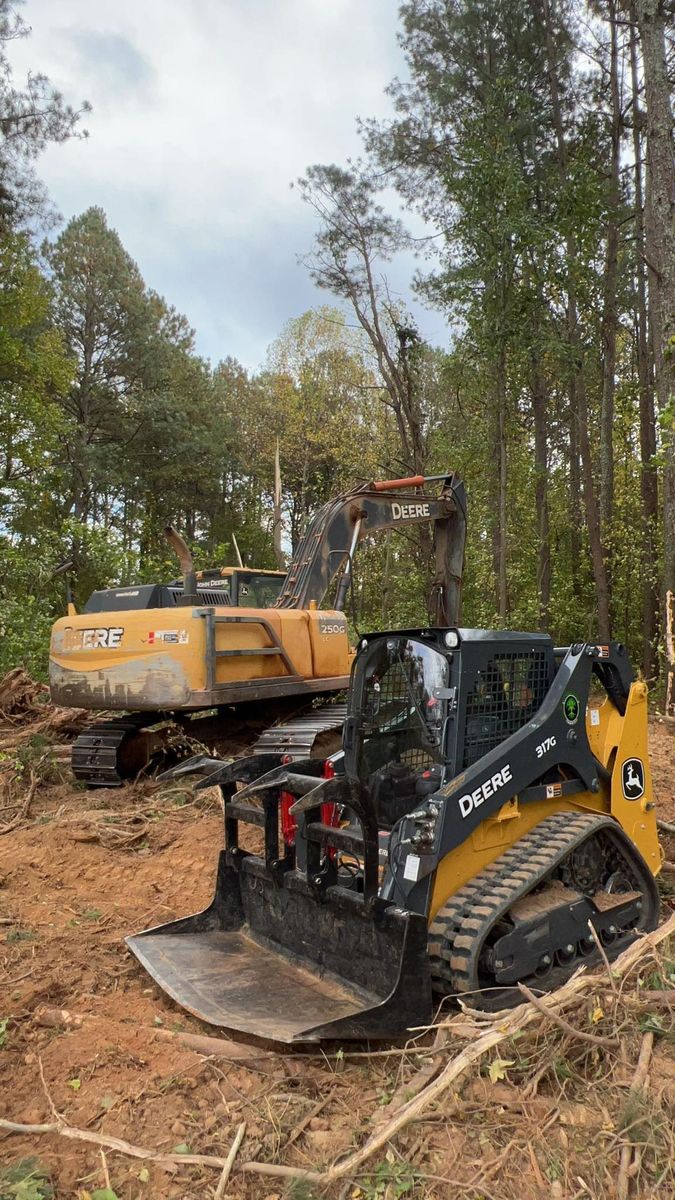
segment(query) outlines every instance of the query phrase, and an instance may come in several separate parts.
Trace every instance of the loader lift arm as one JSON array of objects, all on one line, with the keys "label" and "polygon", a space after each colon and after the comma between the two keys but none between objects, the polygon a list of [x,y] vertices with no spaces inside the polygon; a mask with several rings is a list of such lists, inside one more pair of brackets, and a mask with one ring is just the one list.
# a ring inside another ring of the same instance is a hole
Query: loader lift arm
[{"label": "loader lift arm", "polygon": [[[435,571],[430,598],[430,619],[437,625],[456,625],[460,622],[462,578],[466,532],[466,496],[463,482],[453,473],[428,477],[416,476],[403,479],[367,483],[328,502],[315,515],[297,548],[275,607],[306,609],[313,600],[319,606],[338,573],[339,577],[334,609],[343,611],[351,578],[354,555],[360,541],[368,535],[395,528],[416,525],[432,525],[434,536]],[[418,491],[424,484],[436,481],[442,482],[440,496],[432,497]]]}]

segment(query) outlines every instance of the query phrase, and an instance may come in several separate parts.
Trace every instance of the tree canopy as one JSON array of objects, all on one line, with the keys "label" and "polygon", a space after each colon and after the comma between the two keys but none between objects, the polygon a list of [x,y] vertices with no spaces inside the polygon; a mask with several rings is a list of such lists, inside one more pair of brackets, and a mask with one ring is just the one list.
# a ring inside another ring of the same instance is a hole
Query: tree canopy
[{"label": "tree canopy", "polygon": [[[33,166],[45,145],[81,135],[81,112],[37,73],[21,83],[12,79],[6,43],[27,32],[11,0],[0,0],[0,542],[1,668],[22,659],[43,671],[48,628],[62,603],[56,565],[71,560],[76,601],[106,583],[167,577],[177,572],[161,532],[168,521],[187,535],[201,566],[234,561],[234,536],[247,564],[274,567],[275,457],[281,465],[282,550],[287,557],[316,508],[337,492],[368,478],[457,471],[466,479],[470,509],[464,604],[466,625],[549,629],[558,642],[594,636],[624,640],[649,679],[657,678],[662,664],[664,591],[675,590],[674,209],[672,134],[672,34],[663,0],[641,0],[621,9],[611,0],[407,0],[400,8],[400,36],[407,72],[390,84],[391,119],[361,121],[364,153],[358,163],[309,165],[297,188],[317,218],[314,245],[297,248],[304,266],[332,302],[288,319],[257,372],[247,371],[225,347],[216,365],[200,359],[188,321],[148,285],[100,206],[74,216],[39,244],[30,222],[49,207]],[[423,533],[365,545],[350,617],[358,628],[423,622],[432,548]],[[418,252],[413,292],[447,318],[447,345],[426,345],[404,300],[386,282],[393,258]],[[406,212],[424,222],[428,235],[412,239]],[[394,217],[392,195],[404,209]]]}]

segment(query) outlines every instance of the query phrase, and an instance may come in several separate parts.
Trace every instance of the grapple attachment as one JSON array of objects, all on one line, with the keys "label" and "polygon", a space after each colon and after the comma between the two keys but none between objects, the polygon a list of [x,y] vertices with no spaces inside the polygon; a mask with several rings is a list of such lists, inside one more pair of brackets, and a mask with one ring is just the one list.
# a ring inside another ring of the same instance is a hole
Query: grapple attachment
[{"label": "grapple attachment", "polygon": [[[288,852],[280,859],[277,828],[280,780],[263,795],[263,807],[257,809],[225,791],[226,849],[220,853],[215,897],[205,911],[140,933],[127,939],[129,947],[156,982],[183,1007],[206,1022],[280,1042],[392,1037],[431,1019],[431,988],[425,917],[401,911],[391,903],[331,881],[335,876],[317,871],[322,844],[340,842],[355,852],[361,835],[320,823],[320,809],[304,814],[306,845],[315,849],[301,870]],[[265,826],[265,855],[260,857],[238,849],[236,827],[242,819]]]}]

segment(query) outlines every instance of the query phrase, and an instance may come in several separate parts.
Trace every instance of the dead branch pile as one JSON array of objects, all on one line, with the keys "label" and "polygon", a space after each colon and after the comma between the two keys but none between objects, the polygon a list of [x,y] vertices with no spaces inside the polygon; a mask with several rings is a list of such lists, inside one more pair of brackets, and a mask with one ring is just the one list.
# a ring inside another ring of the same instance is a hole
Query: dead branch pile
[{"label": "dead branch pile", "polygon": [[6,674],[0,681],[0,715],[8,720],[15,718],[22,719],[32,719],[37,715],[43,715],[45,707],[50,707],[47,686],[33,680],[23,668],[17,667]]},{"label": "dead branch pile", "polygon": [[0,738],[0,749],[5,751],[17,748],[36,736],[75,736],[91,718],[88,711],[77,708],[57,707],[50,702],[48,685],[33,680],[23,668],[15,668],[0,679],[0,720],[9,727]]}]

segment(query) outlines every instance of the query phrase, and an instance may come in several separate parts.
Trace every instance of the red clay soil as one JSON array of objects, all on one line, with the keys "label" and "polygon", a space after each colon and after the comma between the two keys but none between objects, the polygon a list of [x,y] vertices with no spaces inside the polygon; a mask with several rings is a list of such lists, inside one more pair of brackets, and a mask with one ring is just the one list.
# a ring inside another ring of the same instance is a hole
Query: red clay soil
[{"label": "red clay soil", "polygon": [[[157,990],[124,946],[123,935],[201,908],[211,897],[222,824],[217,794],[207,793],[201,808],[185,802],[187,792],[147,783],[115,791],[85,792],[62,781],[38,787],[25,825],[0,837],[0,1014],[7,1022],[4,1045],[0,1052],[0,1115],[18,1123],[50,1122],[50,1100],[72,1126],[122,1138],[162,1154],[186,1146],[193,1153],[226,1155],[239,1122],[246,1121],[246,1136],[238,1161],[278,1159],[315,1168],[359,1141],[399,1083],[401,1059],[282,1054],[247,1067],[204,1056],[182,1046],[152,1039],[147,1031],[157,1028],[217,1033],[192,1019]],[[425,1125],[413,1125],[397,1139],[395,1152],[372,1163],[375,1181],[352,1181],[344,1196],[445,1196],[472,1178],[481,1155],[499,1153],[502,1143],[487,1121],[484,1147],[472,1127],[437,1119],[438,1113]],[[50,1167],[56,1197],[83,1197],[105,1184],[104,1166],[97,1147],[57,1137],[0,1134],[0,1169],[34,1154]],[[516,1139],[489,1188],[456,1192],[469,1197],[538,1197],[574,1194],[552,1191],[546,1156],[552,1134],[539,1135],[550,1100],[537,1097],[516,1116],[531,1121],[532,1137],[524,1146]],[[172,1171],[109,1151],[106,1156],[111,1185],[120,1200],[212,1197],[219,1171],[186,1165]],[[653,724],[653,767],[663,815],[675,821],[675,739],[663,725]],[[284,1195],[286,1182],[246,1175],[235,1169],[226,1194],[251,1200],[274,1200]],[[80,1029],[48,1029],[35,1022],[35,1012],[45,1004],[92,1016]],[[376,1191],[380,1177],[390,1189]]]}]

